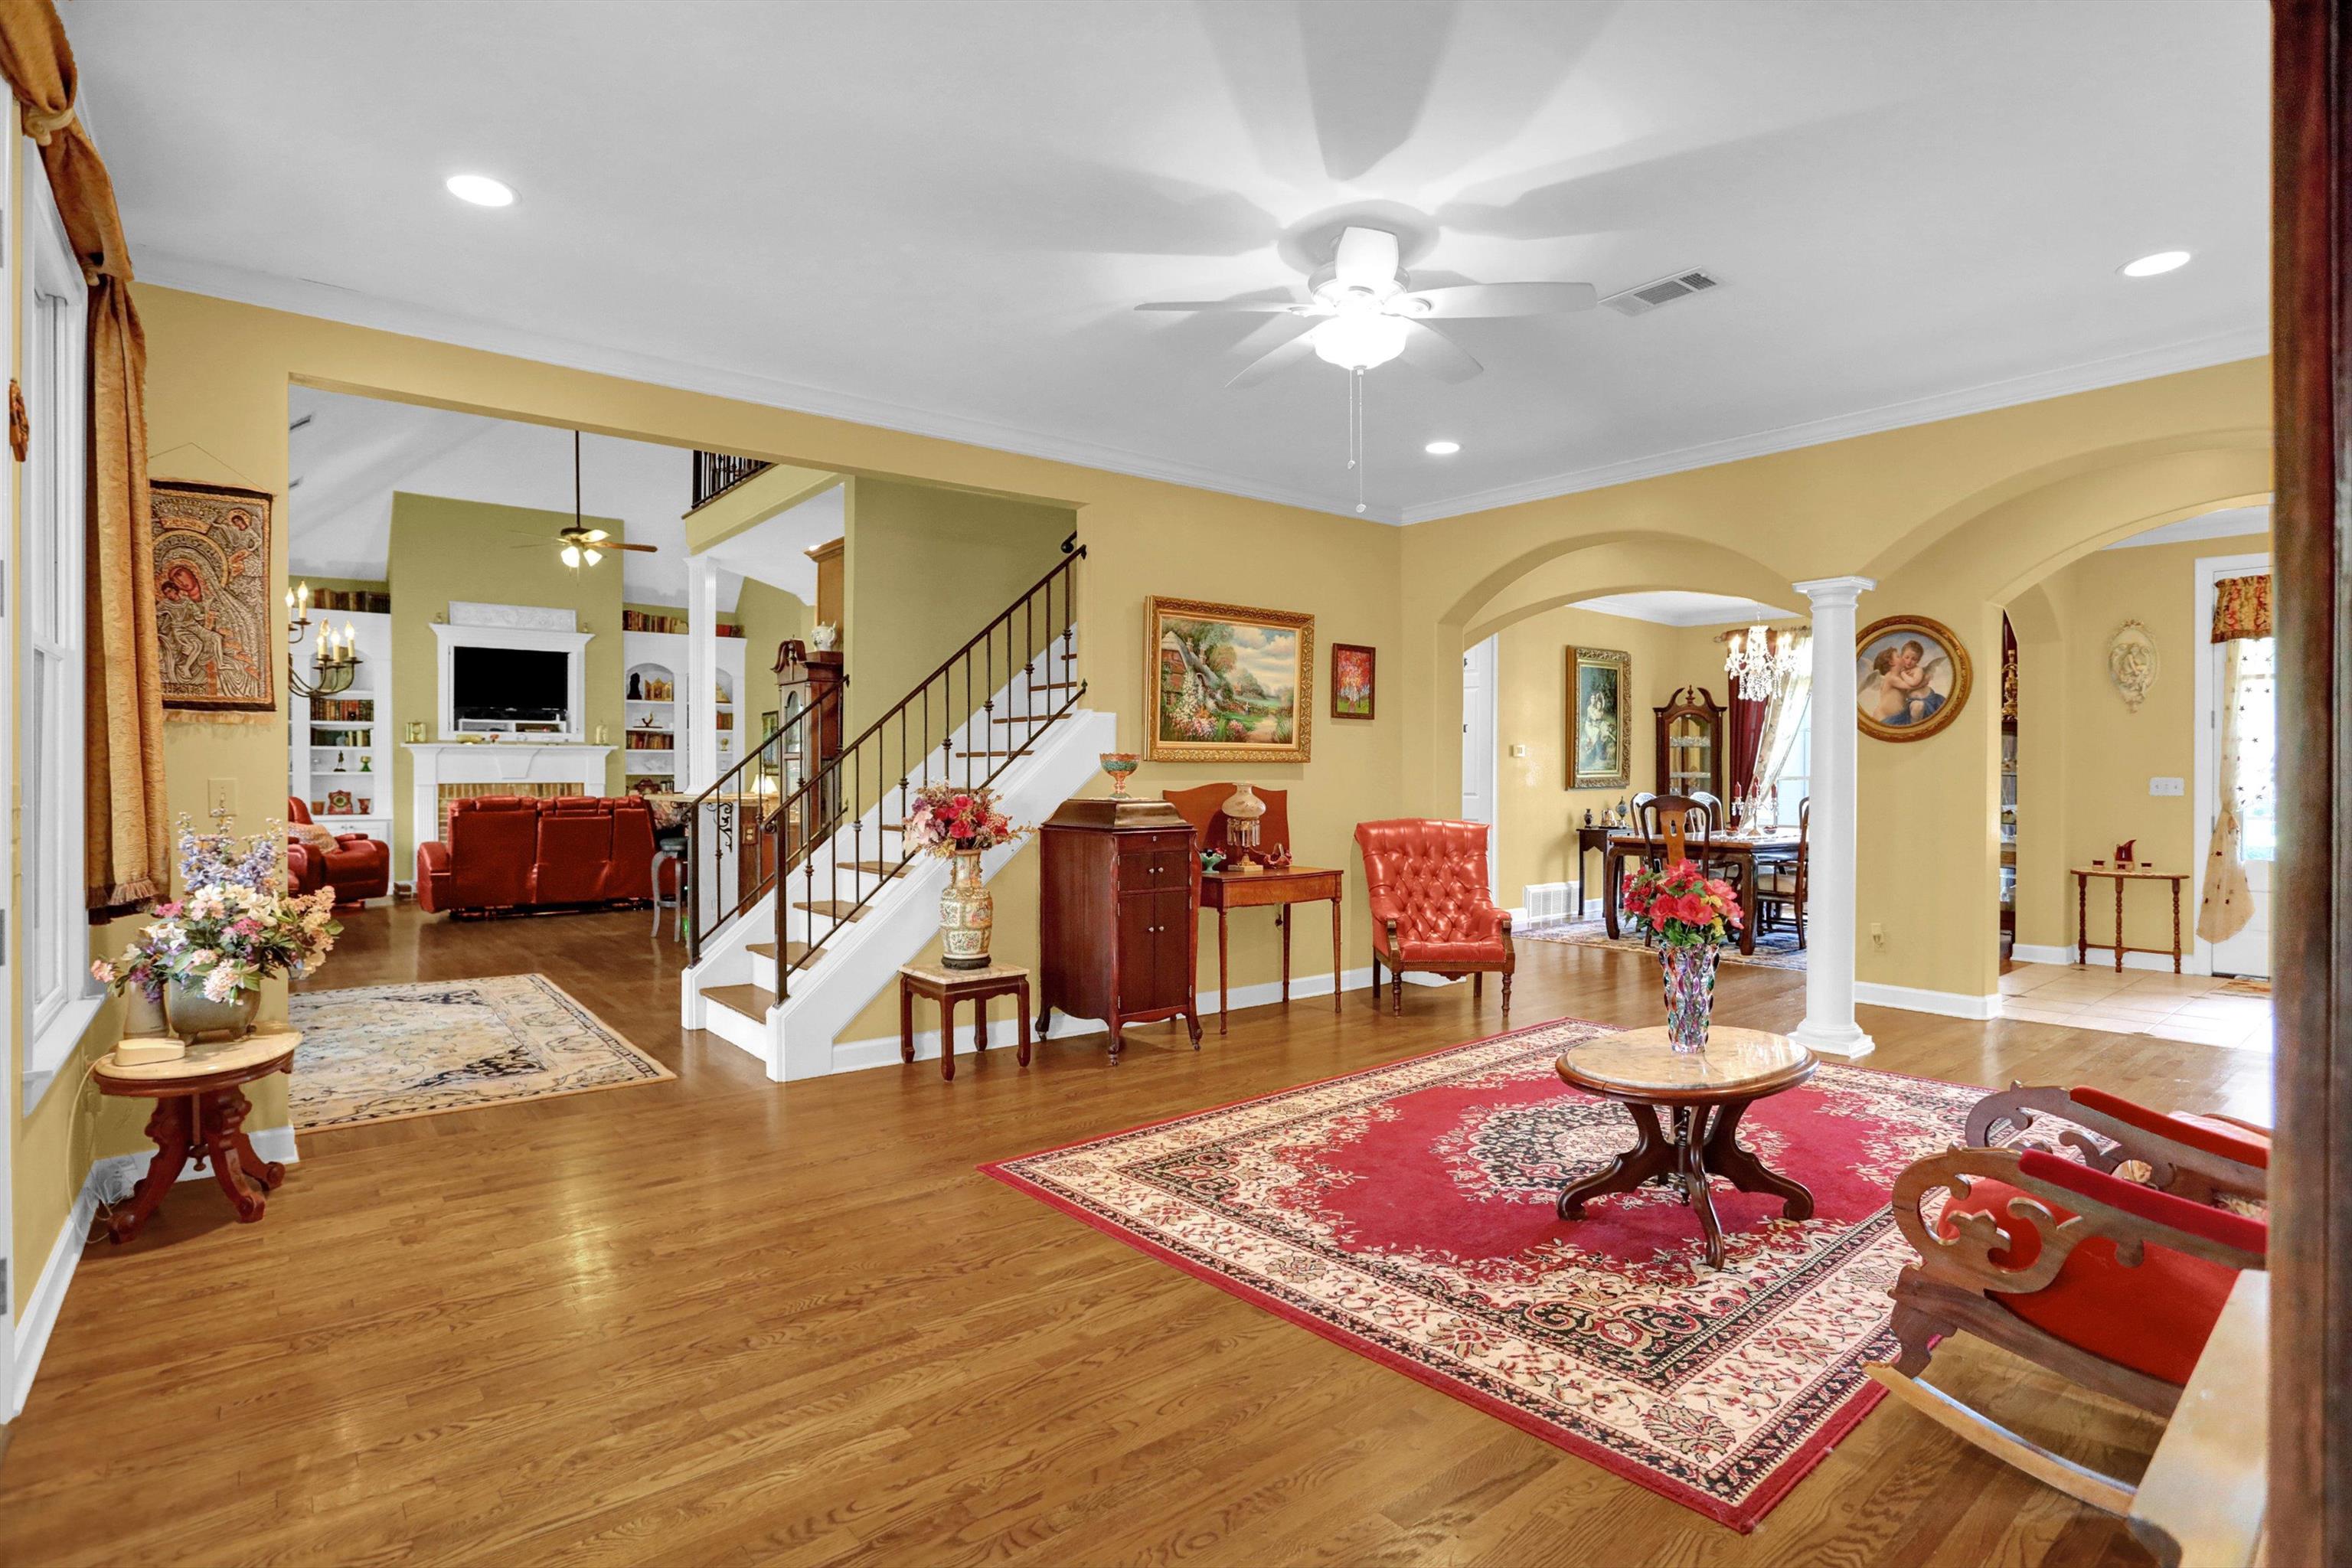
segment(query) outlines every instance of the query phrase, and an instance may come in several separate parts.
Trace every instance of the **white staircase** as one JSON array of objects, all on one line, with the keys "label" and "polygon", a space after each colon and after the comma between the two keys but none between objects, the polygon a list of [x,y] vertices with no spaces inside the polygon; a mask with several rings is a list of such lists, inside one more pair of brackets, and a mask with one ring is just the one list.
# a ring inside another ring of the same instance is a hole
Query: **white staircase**
[{"label": "white staircase", "polygon": [[[946,861],[925,855],[906,861],[898,824],[905,807],[895,786],[874,806],[790,868],[784,879],[784,941],[778,946],[774,889],[704,939],[700,959],[681,976],[682,1024],[716,1034],[761,1060],[771,1079],[785,1082],[898,1060],[895,1041],[836,1047],[836,1038],[939,929],[939,900],[949,876]],[[940,780],[963,778],[967,754],[981,774],[1000,760],[1003,767],[992,782],[1003,811],[1016,822],[1040,822],[1097,773],[1100,753],[1117,749],[1114,714],[1072,706],[1070,642],[1057,636],[1053,647],[997,688],[992,701],[925,757]],[[993,878],[1024,846],[1014,844],[983,856],[983,875]],[[863,902],[851,920],[836,918]]]}]

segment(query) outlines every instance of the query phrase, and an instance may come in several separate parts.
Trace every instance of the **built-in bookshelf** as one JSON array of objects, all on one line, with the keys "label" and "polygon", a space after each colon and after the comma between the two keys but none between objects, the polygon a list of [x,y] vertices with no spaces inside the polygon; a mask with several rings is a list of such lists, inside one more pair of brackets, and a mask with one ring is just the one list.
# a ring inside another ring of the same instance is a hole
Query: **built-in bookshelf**
[{"label": "built-in bookshelf", "polygon": [[[360,660],[352,687],[340,694],[306,699],[289,694],[289,795],[307,802],[315,822],[337,833],[359,833],[390,843],[393,838],[394,748],[397,741],[392,690],[392,624],[388,595],[343,590],[313,591],[312,616],[331,623],[338,633],[349,624]],[[298,668],[310,677],[308,646],[293,650]],[[362,601],[383,605],[380,610],[350,607]]]},{"label": "built-in bookshelf", "polygon": [[[684,740],[698,721],[696,704],[683,689],[688,662],[688,637],[681,631],[624,629],[624,774],[627,784],[648,778],[666,784],[677,780],[686,766]],[[740,757],[739,737],[745,726],[737,700],[743,689],[747,645],[738,634],[718,638],[715,691],[707,700],[718,733],[719,771],[723,773]],[[683,626],[683,617],[656,617],[625,611],[625,619],[670,621]]]}]

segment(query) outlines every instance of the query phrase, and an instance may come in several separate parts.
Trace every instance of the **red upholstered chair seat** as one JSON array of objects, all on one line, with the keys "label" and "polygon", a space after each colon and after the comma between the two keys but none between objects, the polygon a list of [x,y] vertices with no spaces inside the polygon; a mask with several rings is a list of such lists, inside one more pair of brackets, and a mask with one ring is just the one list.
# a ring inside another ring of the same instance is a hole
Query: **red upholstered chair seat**
[{"label": "red upholstered chair seat", "polygon": [[[652,892],[654,846],[651,810],[640,797],[567,796],[550,798],[491,796],[460,800],[452,806],[446,841],[426,841],[418,847],[417,902],[427,911],[457,912],[550,906],[585,906],[646,900]],[[674,892],[677,879],[674,861],[666,879]]]},{"label": "red upholstered chair seat", "polygon": [[[289,882],[296,892],[310,892],[323,884],[334,888],[338,902],[354,902],[364,899],[388,896],[392,889],[390,845],[359,834],[338,834],[336,847],[322,853],[304,847],[299,861],[289,849]],[[313,821],[306,804],[299,797],[288,797],[289,822],[308,825]]]},{"label": "red upholstered chair seat", "polygon": [[1500,910],[1488,893],[1486,847],[1488,829],[1484,824],[1442,820],[1403,819],[1359,824],[1355,834],[1363,853],[1371,909],[1376,928],[1393,919],[1402,956],[1468,963],[1483,956],[1500,960],[1504,953]]},{"label": "red upholstered chair seat", "polygon": [[[2136,1268],[2118,1262],[2113,1241],[2095,1236],[2077,1245],[2050,1285],[2035,1292],[1990,1292],[1990,1299],[2022,1321],[2105,1359],[2173,1384],[2184,1385],[2236,1279],[2237,1270],[2152,1243],[2143,1246],[2143,1262]],[[1940,1235],[1953,1237],[1955,1215],[1978,1212],[1992,1215],[2013,1244],[1991,1257],[2004,1268],[2028,1268],[2042,1251],[2040,1233],[2009,1213],[2008,1204],[2026,1194],[2008,1184],[1987,1177],[1975,1180],[1967,1197],[1950,1202],[1937,1223]],[[2073,1214],[2035,1196],[2061,1222]]]}]

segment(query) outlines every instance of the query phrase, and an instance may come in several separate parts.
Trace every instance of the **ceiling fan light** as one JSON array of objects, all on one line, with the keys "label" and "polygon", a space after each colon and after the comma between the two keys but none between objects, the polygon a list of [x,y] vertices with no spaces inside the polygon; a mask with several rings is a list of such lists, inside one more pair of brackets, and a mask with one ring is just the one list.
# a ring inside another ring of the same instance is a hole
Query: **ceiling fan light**
[{"label": "ceiling fan light", "polygon": [[1328,320],[1312,331],[1316,356],[1342,368],[1367,369],[1390,362],[1402,352],[1410,324],[1400,318],[1378,314],[1347,314]]},{"label": "ceiling fan light", "polygon": [[585,564],[593,566],[598,563],[602,558],[602,552],[592,546],[585,549],[583,553]]},{"label": "ceiling fan light", "polygon": [[577,546],[566,542],[561,552],[562,563],[568,568],[577,570],[582,563],[582,552]]}]

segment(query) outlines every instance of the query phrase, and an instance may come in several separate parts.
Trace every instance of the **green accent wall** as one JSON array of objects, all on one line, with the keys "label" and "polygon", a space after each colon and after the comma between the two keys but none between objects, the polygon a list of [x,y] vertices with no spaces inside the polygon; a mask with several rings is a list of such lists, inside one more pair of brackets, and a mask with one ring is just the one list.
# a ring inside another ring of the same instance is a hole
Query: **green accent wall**
[{"label": "green accent wall", "polygon": [[[593,633],[585,654],[586,733],[606,725],[615,748],[607,762],[606,793],[620,792],[622,761],[617,742],[623,721],[622,571],[618,553],[575,573],[563,565],[553,543],[532,548],[531,538],[552,539],[572,514],[400,492],[394,497],[387,568],[394,608],[394,716],[403,742],[410,720],[425,720],[428,736],[436,735],[438,648],[431,626],[453,601],[562,607],[576,611],[580,629]],[[395,875],[404,880],[414,875],[415,832],[412,821],[413,759],[404,744],[396,744],[394,767]],[[614,518],[588,519],[620,538],[625,525]]]},{"label": "green accent wall", "polygon": [[744,687],[747,694],[741,723],[749,744],[756,741],[761,714],[779,706],[773,667],[779,643],[787,638],[805,638],[814,618],[814,606],[783,590],[756,580],[747,579],[742,584],[734,619],[744,629],[746,645]]}]

